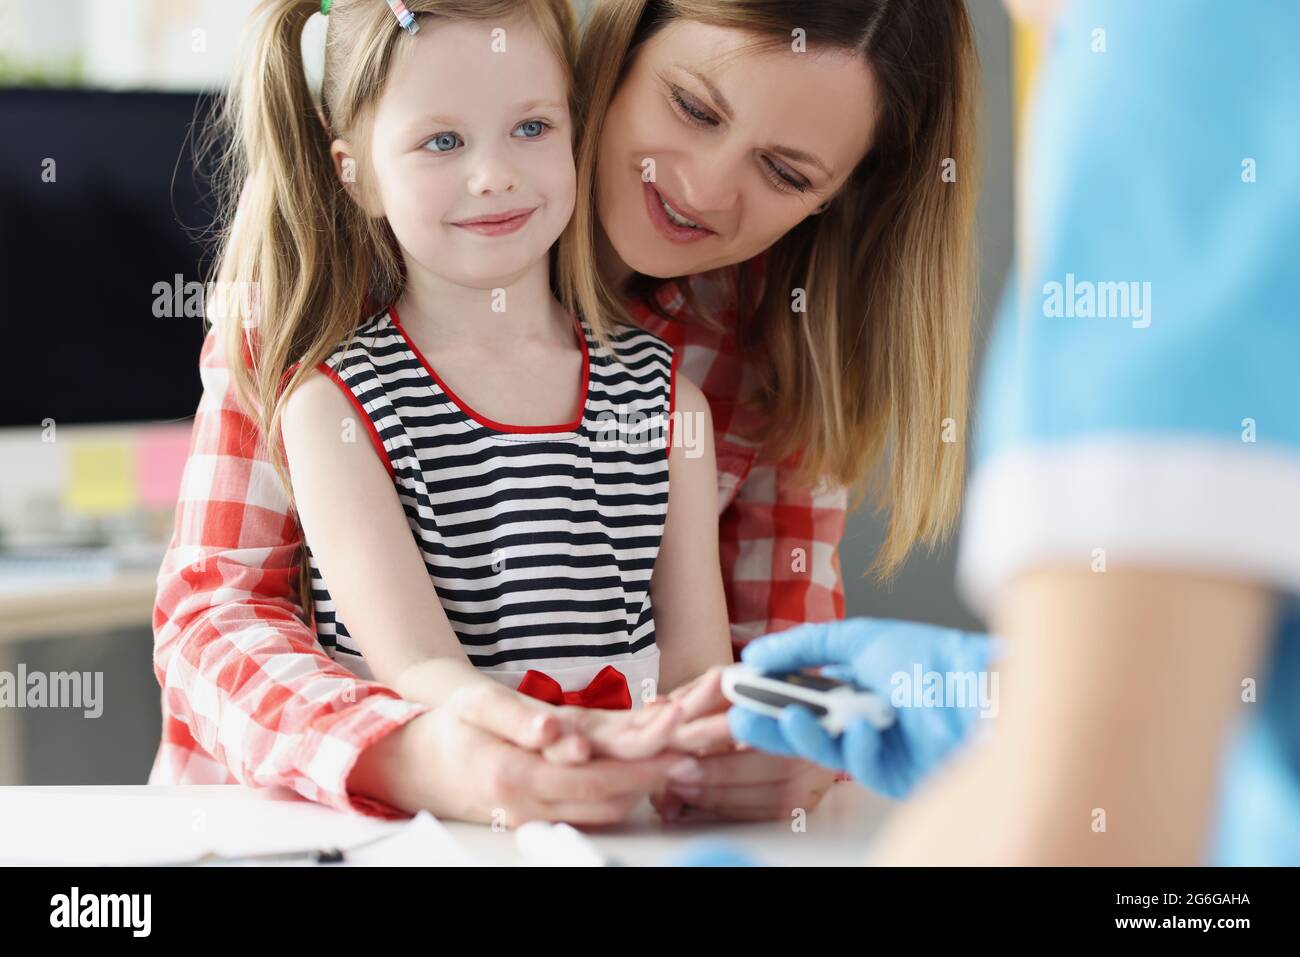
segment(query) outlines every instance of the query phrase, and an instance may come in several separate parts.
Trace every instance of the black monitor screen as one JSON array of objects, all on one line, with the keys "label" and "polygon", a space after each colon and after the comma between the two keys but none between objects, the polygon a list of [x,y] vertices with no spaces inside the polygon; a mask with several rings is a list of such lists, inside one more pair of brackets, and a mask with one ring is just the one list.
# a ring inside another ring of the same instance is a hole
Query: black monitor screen
[{"label": "black monitor screen", "polygon": [[170,420],[193,415],[200,391],[198,360],[203,335],[201,318],[155,315],[160,285],[206,281],[207,258],[200,233],[212,225],[213,207],[209,186],[194,170],[193,152],[212,97],[188,94],[19,89],[0,89],[0,268],[6,349],[5,373],[0,379],[0,426],[36,426],[49,417],[60,424]]}]

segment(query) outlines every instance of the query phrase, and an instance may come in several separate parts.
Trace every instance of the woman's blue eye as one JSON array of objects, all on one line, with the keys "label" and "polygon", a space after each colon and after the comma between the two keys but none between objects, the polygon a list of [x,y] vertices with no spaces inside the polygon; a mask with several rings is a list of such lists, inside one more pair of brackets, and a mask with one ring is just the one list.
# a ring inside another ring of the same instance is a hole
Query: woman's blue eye
[{"label": "woman's blue eye", "polygon": [[461,144],[460,136],[454,133],[443,133],[435,136],[426,143],[426,147],[432,147],[432,152],[447,152],[454,149]]},{"label": "woman's blue eye", "polygon": [[516,130],[525,130],[524,138],[535,138],[541,136],[549,126],[545,121],[539,120],[530,120],[517,125]]}]

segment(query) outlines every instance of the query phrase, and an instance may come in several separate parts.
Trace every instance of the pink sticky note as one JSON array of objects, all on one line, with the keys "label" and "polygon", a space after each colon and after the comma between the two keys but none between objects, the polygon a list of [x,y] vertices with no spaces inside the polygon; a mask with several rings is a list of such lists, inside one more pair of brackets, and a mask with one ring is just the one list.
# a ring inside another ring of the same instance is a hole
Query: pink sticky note
[{"label": "pink sticky note", "polygon": [[177,502],[185,463],[188,455],[193,423],[143,427],[136,436],[136,466],[139,501],[143,504],[152,507],[173,507]]}]

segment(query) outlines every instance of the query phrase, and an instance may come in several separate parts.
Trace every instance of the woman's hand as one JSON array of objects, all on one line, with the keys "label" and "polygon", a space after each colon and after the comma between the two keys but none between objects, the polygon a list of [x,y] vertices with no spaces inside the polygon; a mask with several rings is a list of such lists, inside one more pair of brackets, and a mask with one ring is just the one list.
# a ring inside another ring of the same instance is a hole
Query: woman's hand
[{"label": "woman's hand", "polygon": [[[582,716],[529,699],[504,687],[483,685],[459,690],[445,703],[387,735],[362,753],[349,778],[349,789],[411,813],[425,808],[438,817],[513,826],[531,820],[562,821],[578,824],[601,824],[621,821],[644,797],[663,790],[669,782],[699,780],[701,773],[697,760],[671,751],[638,759],[613,759],[591,755],[580,728]],[[640,729],[644,739],[660,732],[652,730]]]},{"label": "woman's hand", "polygon": [[681,707],[683,719],[670,740],[673,749],[698,755],[702,774],[698,781],[672,779],[651,800],[665,820],[705,816],[750,820],[786,819],[796,809],[810,811],[816,807],[836,777],[834,772],[802,760],[738,746],[732,737],[727,718],[728,703],[721,693],[720,668],[712,668],[695,680],[675,690],[666,700]]}]

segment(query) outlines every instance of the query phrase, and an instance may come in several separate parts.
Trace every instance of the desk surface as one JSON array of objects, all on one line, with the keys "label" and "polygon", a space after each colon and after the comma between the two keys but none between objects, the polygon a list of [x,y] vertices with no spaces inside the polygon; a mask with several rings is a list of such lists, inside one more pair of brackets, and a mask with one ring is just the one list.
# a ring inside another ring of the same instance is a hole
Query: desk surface
[{"label": "desk surface", "polygon": [[56,635],[75,635],[135,626],[147,631],[151,626],[151,618],[157,586],[157,571],[129,571],[98,579],[40,582],[27,589],[9,582],[0,587],[0,644],[24,641]]},{"label": "desk surface", "polygon": [[[647,802],[635,811],[631,819],[621,825],[585,831],[605,853],[623,864],[637,866],[661,865],[674,859],[693,841],[703,838],[726,840],[763,865],[840,866],[862,863],[870,840],[894,804],[846,781],[834,785],[820,806],[806,817],[806,830],[798,831],[787,821],[756,823],[720,822],[664,825]],[[45,791],[86,796],[138,797],[159,796],[188,798],[200,804],[227,800],[292,802],[303,800],[285,789],[252,790],[233,785],[208,786],[130,786],[32,787],[17,789],[30,794]],[[445,821],[448,830],[470,855],[489,864],[509,866],[523,863],[510,831],[493,831],[489,826]]]}]

